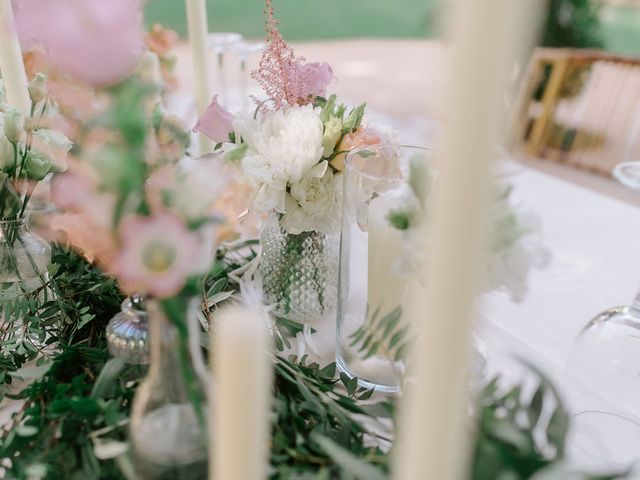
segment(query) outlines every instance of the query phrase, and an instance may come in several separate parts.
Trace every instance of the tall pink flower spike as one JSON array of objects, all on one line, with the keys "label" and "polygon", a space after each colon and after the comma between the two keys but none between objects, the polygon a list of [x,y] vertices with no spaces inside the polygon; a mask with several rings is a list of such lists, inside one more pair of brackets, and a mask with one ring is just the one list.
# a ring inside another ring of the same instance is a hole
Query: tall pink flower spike
[{"label": "tall pink flower spike", "polygon": [[278,28],[278,23],[274,16],[272,0],[266,0],[266,13],[267,47],[264,51],[257,70],[253,71],[251,76],[259,83],[265,92],[274,103],[275,108],[279,109],[286,105],[304,104],[312,102],[316,96],[325,94],[327,85],[333,78],[331,67],[327,64],[304,64],[304,57],[296,57],[292,49],[284,40]]}]

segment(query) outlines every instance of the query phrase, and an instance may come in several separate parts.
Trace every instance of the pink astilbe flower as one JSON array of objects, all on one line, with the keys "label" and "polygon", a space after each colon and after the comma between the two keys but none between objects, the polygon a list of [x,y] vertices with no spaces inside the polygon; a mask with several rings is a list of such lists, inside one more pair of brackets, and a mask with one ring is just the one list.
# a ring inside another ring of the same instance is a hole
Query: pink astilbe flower
[{"label": "pink astilbe flower", "polygon": [[140,0],[20,0],[16,5],[16,19],[18,30],[24,42],[32,43],[36,41],[43,45],[53,65],[77,79],[94,86],[110,85],[123,79],[135,68],[138,56],[143,52],[142,12]]},{"label": "pink astilbe flower", "polygon": [[217,103],[218,95],[215,95],[210,104],[202,115],[198,120],[193,130],[194,133],[201,132],[210,139],[218,143],[229,142],[229,133],[233,131],[233,121],[236,117]]},{"label": "pink astilbe flower", "polygon": [[327,87],[334,77],[332,67],[326,62],[321,63],[317,62],[308,63],[301,66],[302,72],[300,77],[305,79],[305,85],[303,89],[307,95],[312,97],[321,96],[325,96],[327,91]]},{"label": "pink astilbe flower", "polygon": [[257,70],[253,71],[251,76],[258,82],[265,92],[274,103],[276,110],[286,105],[301,105],[312,102],[316,96],[326,93],[326,86],[334,78],[329,64],[304,64],[304,57],[296,57],[294,51],[284,40],[278,28],[278,23],[274,16],[272,0],[266,0],[266,15],[267,47],[264,51]]}]

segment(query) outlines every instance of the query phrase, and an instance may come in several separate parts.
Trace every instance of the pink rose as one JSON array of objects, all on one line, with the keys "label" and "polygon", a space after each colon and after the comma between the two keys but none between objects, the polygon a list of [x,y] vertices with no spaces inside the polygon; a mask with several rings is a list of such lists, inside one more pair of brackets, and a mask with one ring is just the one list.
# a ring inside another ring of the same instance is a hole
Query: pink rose
[{"label": "pink rose", "polygon": [[327,91],[327,87],[334,77],[332,67],[327,63],[312,62],[312,63],[303,64],[300,68],[300,77],[304,79],[305,85],[303,97],[308,97],[325,96]]},{"label": "pink rose", "polygon": [[232,123],[235,117],[228,111],[219,105],[217,99],[219,95],[215,95],[210,104],[194,126],[193,133],[201,132],[210,139],[218,143],[228,142],[229,138],[229,133],[233,131]]},{"label": "pink rose", "polygon": [[128,76],[135,67],[139,56],[143,50],[142,12],[139,0],[21,0],[17,2],[16,19],[18,30],[24,40],[36,40],[43,45],[53,65],[57,68],[82,81],[94,86],[103,86],[116,83]]},{"label": "pink rose", "polygon": [[382,139],[375,133],[366,128],[361,127],[355,132],[349,133],[344,136],[336,149],[338,153],[331,161],[331,165],[338,171],[343,171],[345,166],[345,158],[348,152],[356,148],[357,148],[382,144]]}]

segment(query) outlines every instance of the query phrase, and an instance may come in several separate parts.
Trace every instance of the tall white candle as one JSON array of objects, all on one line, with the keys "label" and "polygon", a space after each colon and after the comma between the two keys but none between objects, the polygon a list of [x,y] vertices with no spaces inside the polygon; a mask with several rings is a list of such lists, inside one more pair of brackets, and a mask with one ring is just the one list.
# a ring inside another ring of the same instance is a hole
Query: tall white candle
[{"label": "tall white candle", "polygon": [[221,312],[213,330],[213,377],[211,397],[213,414],[210,419],[211,459],[210,479],[262,480],[267,476],[272,374],[272,365],[270,355],[270,338],[265,321],[262,315],[241,307],[233,307]]},{"label": "tall white candle", "polygon": [[31,104],[27,89],[27,78],[21,51],[15,28],[14,16],[11,4],[11,0],[0,0],[0,69],[7,95],[7,99],[10,104],[22,110],[23,112],[28,113]]},{"label": "tall white candle", "polygon": [[[498,138],[503,114],[502,95],[507,82],[510,59],[520,44],[518,35],[526,36],[526,23],[521,21],[522,5],[532,0],[456,0],[453,4],[446,119],[440,173],[429,215],[429,261],[425,263],[428,291],[415,293],[407,310],[420,335],[414,350],[414,377],[401,404],[398,443],[394,461],[394,478],[400,480],[426,479],[453,480],[467,478],[469,442],[473,435],[468,423],[467,373],[470,350],[472,307],[480,266],[489,189],[489,174],[492,145]],[[511,29],[515,21],[523,27],[519,32]]]},{"label": "tall white candle", "polygon": [[[189,41],[192,54],[196,103],[198,115],[202,115],[209,103],[212,97],[211,90],[209,64],[207,42],[208,30],[206,0],[185,0],[189,37]],[[207,154],[213,151],[213,143],[200,132],[199,135],[200,154]]]}]

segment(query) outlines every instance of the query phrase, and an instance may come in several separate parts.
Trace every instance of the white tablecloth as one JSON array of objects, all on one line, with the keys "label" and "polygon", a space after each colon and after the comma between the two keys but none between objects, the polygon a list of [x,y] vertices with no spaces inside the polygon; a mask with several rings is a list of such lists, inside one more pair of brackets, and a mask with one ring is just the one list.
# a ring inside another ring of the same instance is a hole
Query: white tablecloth
[{"label": "white tablecloth", "polygon": [[[481,302],[480,336],[486,342],[490,369],[508,376],[518,376],[522,371],[514,357],[520,357],[537,365],[554,379],[565,399],[576,425],[571,437],[570,454],[581,465],[610,466],[640,459],[640,399],[609,398],[604,389],[596,390],[576,379],[565,367],[577,336],[593,316],[610,307],[629,304],[636,292],[640,275],[640,209],[522,166],[511,179],[514,186],[514,199],[541,216],[545,244],[552,251],[552,261],[545,270],[532,272],[529,283],[530,291],[523,303],[515,304],[502,293],[486,294]],[[580,412],[599,411],[607,414],[589,418]],[[640,382],[640,370],[635,381]],[[640,337],[637,350],[640,356]]]}]

